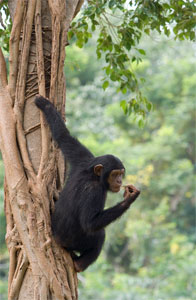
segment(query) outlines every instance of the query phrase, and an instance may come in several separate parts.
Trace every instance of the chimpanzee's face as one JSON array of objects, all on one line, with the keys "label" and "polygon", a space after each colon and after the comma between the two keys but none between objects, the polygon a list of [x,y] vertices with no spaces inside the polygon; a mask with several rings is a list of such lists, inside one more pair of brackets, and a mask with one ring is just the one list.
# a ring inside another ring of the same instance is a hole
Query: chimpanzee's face
[{"label": "chimpanzee's face", "polygon": [[116,169],[111,171],[108,177],[109,190],[115,193],[119,192],[122,184],[122,179],[124,175],[125,171],[125,169]]}]

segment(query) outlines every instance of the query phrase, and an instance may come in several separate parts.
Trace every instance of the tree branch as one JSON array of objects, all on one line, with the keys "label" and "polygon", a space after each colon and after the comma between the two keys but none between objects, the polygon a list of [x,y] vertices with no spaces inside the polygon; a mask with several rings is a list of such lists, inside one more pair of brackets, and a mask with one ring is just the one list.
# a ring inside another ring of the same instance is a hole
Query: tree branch
[{"label": "tree branch", "polygon": [[4,89],[7,85],[7,75],[6,64],[4,56],[2,51],[0,47],[0,88],[4,87]]},{"label": "tree branch", "polygon": [[[45,97],[45,82],[44,61],[43,45],[42,34],[41,13],[41,1],[37,0],[35,16],[35,23],[36,45],[37,67],[39,94]],[[49,146],[49,134],[48,127],[42,113],[40,112],[41,133],[42,139],[42,150],[39,169],[38,172],[38,177],[40,180],[43,174],[43,171],[47,164],[49,151],[48,152]]]},{"label": "tree branch", "polygon": [[16,83],[17,79],[18,65],[19,51],[19,47],[20,35],[23,17],[24,7],[24,1],[22,0],[18,0],[13,23],[10,39],[9,64],[10,62],[9,82],[9,89],[12,100],[14,101],[15,95]]},{"label": "tree branch", "polygon": [[73,18],[78,14],[84,2],[84,0],[78,0],[78,3],[75,10]]},{"label": "tree branch", "polygon": [[[33,23],[35,8],[36,4],[36,0],[31,0],[28,4],[28,6],[25,20],[23,30],[23,43],[22,47],[21,60],[18,77],[17,84],[16,96],[16,100],[19,104],[22,109],[23,109],[25,97],[25,92],[26,78],[28,62],[29,52],[31,40],[32,27]],[[16,18],[16,13],[15,16]]]},{"label": "tree branch", "polygon": [[52,52],[51,63],[51,72],[50,91],[50,95],[49,97],[52,102],[55,106],[56,105],[58,100],[56,95],[57,95],[58,80],[59,64],[58,65],[59,59],[59,53],[60,45],[59,40],[60,42],[61,26],[61,22],[64,18],[65,20],[66,6],[66,2],[63,0],[56,1],[54,0],[49,0],[49,4],[52,17],[52,49],[51,54]]},{"label": "tree branch", "polygon": [[[23,41],[20,67],[18,72],[18,76],[16,90],[15,108],[15,112],[17,123],[17,136],[21,154],[22,158],[26,171],[29,175],[29,176],[35,180],[35,173],[32,164],[30,160],[23,128],[23,114],[25,95],[26,75],[27,71],[29,51],[31,38],[32,28],[33,23],[36,0],[29,1],[27,12],[25,19],[23,29]],[[15,14],[15,19],[20,19],[21,15],[18,5]],[[19,2],[21,1],[23,0],[19,0]],[[12,50],[14,51],[14,47]]]},{"label": "tree branch", "polygon": [[36,6],[35,19],[35,25],[36,43],[36,48],[37,64],[38,86],[39,84],[39,92],[43,97],[47,96],[45,94],[45,82],[44,63],[43,44],[42,36],[42,32],[41,13],[41,0],[37,0]]},{"label": "tree branch", "polygon": [[16,270],[14,276],[9,293],[9,299],[12,300],[17,299],[18,295],[20,291],[20,287],[21,287],[25,272],[26,272],[28,265],[28,259],[24,251],[21,249],[19,254],[18,261],[17,269]]}]

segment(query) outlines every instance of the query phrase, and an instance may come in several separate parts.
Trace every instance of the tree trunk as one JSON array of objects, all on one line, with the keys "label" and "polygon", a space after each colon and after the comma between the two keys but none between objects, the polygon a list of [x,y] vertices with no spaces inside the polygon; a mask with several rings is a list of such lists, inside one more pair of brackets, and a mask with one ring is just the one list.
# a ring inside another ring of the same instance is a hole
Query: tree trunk
[{"label": "tree trunk", "polygon": [[83,0],[8,0],[13,23],[10,40],[9,71],[9,81],[7,82],[6,64],[0,48],[0,145],[5,167],[5,209],[7,224],[6,240],[10,256],[10,263],[8,283],[8,300],[27,299],[55,300],[60,299],[77,299],[77,278],[70,255],[56,244],[51,234],[50,214],[54,207],[54,201],[62,187],[64,180],[64,168],[63,159],[59,151],[51,140],[50,133],[43,117],[34,104],[35,94],[40,94],[49,98],[56,106],[59,111],[64,115],[65,97],[65,81],[63,71],[65,55],[65,47],[67,43],[67,32],[71,21],[80,9]]}]

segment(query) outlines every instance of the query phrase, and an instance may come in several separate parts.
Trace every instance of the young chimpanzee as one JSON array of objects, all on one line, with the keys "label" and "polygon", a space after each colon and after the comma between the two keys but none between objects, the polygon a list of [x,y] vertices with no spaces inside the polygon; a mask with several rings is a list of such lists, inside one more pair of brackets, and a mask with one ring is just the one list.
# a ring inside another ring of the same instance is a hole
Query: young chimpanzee
[{"label": "young chimpanzee", "polygon": [[[63,120],[51,102],[41,96],[36,96],[35,103],[38,108],[42,110],[48,123],[54,139],[63,153],[65,158],[70,163],[70,169],[66,184],[61,193],[58,200],[55,204],[55,210],[52,216],[52,231],[56,241],[74,255],[73,259],[75,268],[78,272],[83,271],[96,260],[99,255],[103,245],[105,237],[105,232],[104,228],[123,214],[135,200],[141,192],[132,185],[125,186],[124,198],[123,201],[112,207],[104,210],[107,193],[109,191],[116,193],[120,190],[125,169],[121,161],[116,157],[112,155],[107,155],[96,157],[76,139],[71,136]],[[79,257],[75,252],[80,253]]]}]

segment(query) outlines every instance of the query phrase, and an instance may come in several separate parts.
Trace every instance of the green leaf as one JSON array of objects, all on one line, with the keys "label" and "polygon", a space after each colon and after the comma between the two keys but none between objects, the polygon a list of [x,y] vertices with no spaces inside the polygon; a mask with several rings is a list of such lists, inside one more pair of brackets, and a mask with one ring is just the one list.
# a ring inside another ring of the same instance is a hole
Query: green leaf
[{"label": "green leaf", "polygon": [[148,35],[150,35],[150,30],[151,29],[147,28],[143,31]]},{"label": "green leaf", "polygon": [[117,52],[121,52],[122,50],[118,44],[114,44],[115,51]]},{"label": "green leaf", "polygon": [[144,128],[144,120],[142,119],[140,119],[138,123],[138,124],[140,128]]},{"label": "green leaf", "polygon": [[146,54],[145,50],[141,49],[137,49],[140,54],[145,55],[146,55]]},{"label": "green leaf", "polygon": [[128,111],[128,115],[130,116],[132,112],[132,107],[129,102]]},{"label": "green leaf", "polygon": [[96,20],[92,20],[93,25],[99,25],[99,24]]},{"label": "green leaf", "polygon": [[170,30],[169,29],[165,27],[164,30],[165,35],[166,35],[168,38],[170,34]]},{"label": "green leaf", "polygon": [[84,43],[82,39],[78,39],[80,40],[77,40],[76,45],[80,48],[82,48]]},{"label": "green leaf", "polygon": [[120,103],[120,108],[121,106],[125,114],[127,114],[128,108],[127,109],[127,104],[126,100],[122,100]]},{"label": "green leaf", "polygon": [[116,3],[116,0],[110,0],[109,3],[109,8],[112,9]]},{"label": "green leaf", "polygon": [[96,50],[97,58],[100,59],[101,57],[101,53],[99,49]]},{"label": "green leaf", "polygon": [[112,81],[116,81],[117,79],[117,74],[113,71],[111,75],[110,74],[110,78]]},{"label": "green leaf", "polygon": [[138,103],[135,103],[134,106],[134,110],[137,114],[139,111],[140,107]]},{"label": "green leaf", "polygon": [[179,30],[177,24],[173,29],[174,34],[177,35],[178,31]]},{"label": "green leaf", "polygon": [[94,24],[92,24],[91,29],[93,31],[95,31],[96,28]]},{"label": "green leaf", "polygon": [[70,30],[68,33],[68,40],[72,40],[70,39],[74,36],[74,32]]},{"label": "green leaf", "polygon": [[127,88],[125,86],[122,90],[122,93],[125,94],[127,93]]},{"label": "green leaf", "polygon": [[109,82],[107,81],[105,81],[102,86],[102,87],[105,91],[108,86],[109,86]]},{"label": "green leaf", "polygon": [[110,66],[106,66],[108,67],[105,67],[105,71],[108,76],[111,72]]},{"label": "green leaf", "polygon": [[190,33],[190,39],[193,40],[195,39],[195,33],[196,32],[192,31]]},{"label": "green leaf", "polygon": [[147,105],[146,105],[149,112],[152,110],[152,103],[150,102],[148,102]]}]

